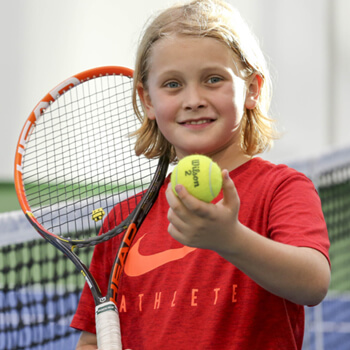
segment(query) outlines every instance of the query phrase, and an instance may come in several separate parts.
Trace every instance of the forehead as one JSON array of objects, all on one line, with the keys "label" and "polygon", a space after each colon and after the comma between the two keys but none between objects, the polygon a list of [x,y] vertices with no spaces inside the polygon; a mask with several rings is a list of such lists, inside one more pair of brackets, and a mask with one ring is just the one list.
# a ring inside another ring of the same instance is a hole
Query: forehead
[{"label": "forehead", "polygon": [[226,44],[214,38],[182,35],[171,35],[169,36],[165,36],[154,43],[149,56],[149,62],[148,71],[153,70],[165,65],[168,66],[172,64],[176,65],[180,63],[183,65],[192,63],[192,65],[203,62],[234,66],[236,69],[238,62],[233,52]]}]

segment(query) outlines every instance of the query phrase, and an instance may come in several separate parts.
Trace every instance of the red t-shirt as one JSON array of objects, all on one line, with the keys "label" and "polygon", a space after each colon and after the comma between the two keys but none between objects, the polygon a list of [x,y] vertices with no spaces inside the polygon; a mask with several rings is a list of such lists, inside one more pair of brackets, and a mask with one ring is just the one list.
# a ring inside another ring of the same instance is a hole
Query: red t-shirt
[{"label": "red t-shirt", "polygon": [[[225,350],[301,349],[304,330],[304,308],[267,292],[234,266],[212,251],[185,247],[173,239],[167,232],[168,221],[167,217],[168,205],[164,194],[170,178],[167,178],[155,203],[139,231],[131,248],[121,281],[118,299],[123,347],[134,350],[216,349]],[[240,222],[254,231],[273,240],[296,246],[310,247],[319,250],[328,258],[329,240],[319,198],[311,181],[301,174],[285,166],[272,164],[259,158],[255,158],[229,173],[238,191],[241,202],[239,217]],[[91,269],[104,294],[111,268],[121,237],[117,237],[96,247]],[[95,333],[94,303],[89,289],[85,287],[71,327]]]}]

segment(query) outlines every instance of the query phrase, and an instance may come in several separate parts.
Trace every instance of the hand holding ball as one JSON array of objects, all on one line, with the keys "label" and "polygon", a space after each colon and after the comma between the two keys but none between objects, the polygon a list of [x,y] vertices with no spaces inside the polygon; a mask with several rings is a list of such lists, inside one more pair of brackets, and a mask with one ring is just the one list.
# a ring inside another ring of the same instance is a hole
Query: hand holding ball
[{"label": "hand holding ball", "polygon": [[179,184],[183,185],[190,194],[201,200],[209,203],[218,195],[222,187],[222,176],[220,167],[208,157],[201,155],[192,155],[181,159],[173,171],[171,177],[171,184],[174,192],[176,195],[175,186]]}]

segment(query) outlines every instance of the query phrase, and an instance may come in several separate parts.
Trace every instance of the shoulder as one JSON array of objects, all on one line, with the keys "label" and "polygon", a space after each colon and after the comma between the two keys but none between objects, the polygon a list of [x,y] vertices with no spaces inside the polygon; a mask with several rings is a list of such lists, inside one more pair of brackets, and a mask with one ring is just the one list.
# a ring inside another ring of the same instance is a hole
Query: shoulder
[{"label": "shoulder", "polygon": [[285,182],[301,182],[309,185],[313,185],[311,181],[307,176],[300,172],[283,164],[275,164],[261,158],[256,157],[241,166],[230,173],[231,176],[234,181],[243,181],[246,183],[251,181],[255,184],[263,185],[263,184],[271,186],[278,186]]},{"label": "shoulder", "polygon": [[299,205],[304,208],[312,202],[312,206],[320,207],[320,200],[316,189],[312,181],[302,173],[286,165],[274,164],[260,158],[253,158],[250,162],[246,163],[240,171],[232,173],[231,177],[234,182],[241,199],[250,203],[253,201],[256,206],[263,206],[271,208],[278,203],[289,203],[289,205]]},{"label": "shoulder", "polygon": [[253,170],[254,172],[258,171],[260,175],[264,174],[267,176],[278,176],[282,177],[297,176],[306,177],[304,174],[284,164],[275,164],[271,162],[258,157],[251,159],[250,166],[252,171]]}]

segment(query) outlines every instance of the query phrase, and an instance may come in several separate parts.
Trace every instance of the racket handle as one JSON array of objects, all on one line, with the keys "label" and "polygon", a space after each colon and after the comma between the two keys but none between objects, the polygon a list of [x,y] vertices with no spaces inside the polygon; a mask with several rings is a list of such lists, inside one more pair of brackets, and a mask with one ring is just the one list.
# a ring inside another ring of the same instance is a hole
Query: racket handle
[{"label": "racket handle", "polygon": [[110,301],[97,306],[96,306],[95,310],[95,314],[96,330],[98,350],[122,350],[121,336],[120,327],[119,315],[118,310],[115,304]]}]

